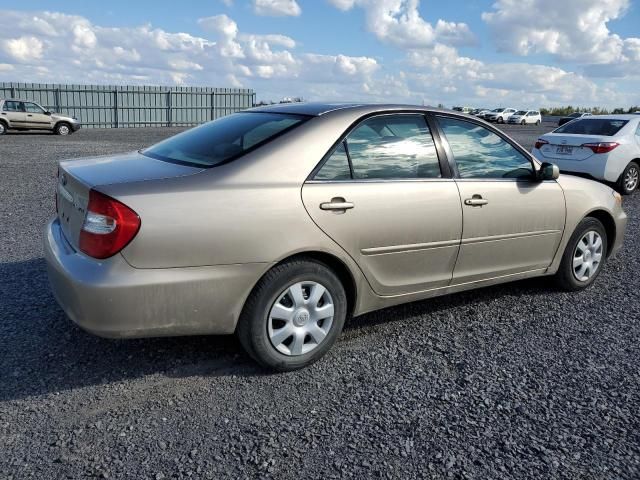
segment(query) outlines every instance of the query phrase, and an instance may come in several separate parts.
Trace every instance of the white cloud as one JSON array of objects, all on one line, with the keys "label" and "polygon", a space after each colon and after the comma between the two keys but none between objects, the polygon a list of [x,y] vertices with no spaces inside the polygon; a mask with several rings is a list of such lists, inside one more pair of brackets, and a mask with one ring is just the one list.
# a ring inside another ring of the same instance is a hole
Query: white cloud
[{"label": "white cloud", "polygon": [[624,15],[629,6],[629,0],[591,0],[569,1],[547,0],[497,0],[493,6],[493,11],[483,13],[482,18],[490,28],[495,42],[500,50],[524,56],[535,53],[543,53],[552,54],[561,61],[585,64],[612,64],[639,60],[634,47],[640,39],[636,38],[623,39],[618,35],[611,32],[607,26],[608,22]]},{"label": "white cloud", "polygon": [[44,43],[39,39],[33,36],[21,36],[23,37],[4,40],[2,44],[4,51],[11,57],[16,60],[25,62],[42,58],[44,50]]},{"label": "white cloud", "polygon": [[253,5],[254,11],[257,15],[268,16],[299,16],[302,12],[302,11],[296,0],[253,0]]},{"label": "white cloud", "polygon": [[453,45],[470,45],[475,43],[475,37],[466,23],[449,22],[439,19],[435,27],[423,19],[419,11],[420,0],[329,0],[331,4],[345,11],[357,6],[365,10],[367,29],[382,41],[403,48],[420,48],[429,47],[438,42],[442,42]]}]

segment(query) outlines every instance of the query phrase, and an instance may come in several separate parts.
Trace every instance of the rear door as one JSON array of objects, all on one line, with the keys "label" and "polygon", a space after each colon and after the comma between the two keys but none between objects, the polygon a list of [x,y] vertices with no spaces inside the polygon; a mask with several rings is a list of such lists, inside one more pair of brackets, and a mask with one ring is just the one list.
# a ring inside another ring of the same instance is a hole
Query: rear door
[{"label": "rear door", "polygon": [[431,130],[422,113],[399,113],[373,116],[362,121],[330,152],[302,188],[302,196],[305,207],[315,223],[356,261],[375,292],[386,296],[421,291],[448,285],[452,277],[453,269],[458,252],[462,226],[462,216],[459,193],[446,162],[441,163]]},{"label": "rear door", "polygon": [[494,131],[476,122],[440,115],[436,118],[442,131],[443,143],[449,156],[454,159],[454,168],[462,202],[463,216],[463,231],[459,255],[453,275],[453,284],[460,284],[547,268],[551,263],[556,253],[563,233],[565,220],[565,204],[563,191],[556,181],[536,181],[533,163],[528,154]]},{"label": "rear door", "polygon": [[26,128],[26,115],[24,111],[24,106],[22,102],[16,101],[5,101],[3,107],[2,112],[0,112],[0,116],[8,121],[9,127],[14,128]]},{"label": "rear door", "polygon": [[34,103],[30,102],[24,102],[25,111],[26,117],[26,123],[29,128],[36,129],[51,129],[53,125],[51,115],[46,115],[44,109],[38,105]]}]

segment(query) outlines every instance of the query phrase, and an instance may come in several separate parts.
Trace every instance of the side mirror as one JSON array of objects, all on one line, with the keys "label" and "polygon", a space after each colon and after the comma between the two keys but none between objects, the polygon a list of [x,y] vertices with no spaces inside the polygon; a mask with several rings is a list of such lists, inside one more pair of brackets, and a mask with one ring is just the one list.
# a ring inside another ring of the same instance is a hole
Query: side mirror
[{"label": "side mirror", "polygon": [[560,171],[558,166],[552,163],[545,162],[541,164],[539,172],[539,180],[554,180],[558,178],[560,174]]},{"label": "side mirror", "polygon": [[44,114],[50,116],[52,115],[52,112],[48,111],[45,111]]}]

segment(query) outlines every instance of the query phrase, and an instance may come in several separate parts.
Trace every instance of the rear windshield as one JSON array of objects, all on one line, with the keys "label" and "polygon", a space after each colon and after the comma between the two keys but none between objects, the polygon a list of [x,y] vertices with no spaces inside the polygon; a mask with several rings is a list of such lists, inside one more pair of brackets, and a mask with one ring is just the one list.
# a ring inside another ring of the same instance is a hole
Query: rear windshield
[{"label": "rear windshield", "polygon": [[582,118],[566,124],[553,131],[556,133],[609,136],[613,136],[629,122],[625,120],[607,119]]},{"label": "rear windshield", "polygon": [[518,116],[522,116],[527,114],[529,112],[525,111],[516,111],[514,115]]},{"label": "rear windshield", "polygon": [[161,142],[142,151],[143,155],[162,160],[183,163],[206,167],[212,167],[236,158],[266,143],[278,135],[296,127],[309,117],[299,115],[255,112],[245,112],[230,115],[189,130]]}]

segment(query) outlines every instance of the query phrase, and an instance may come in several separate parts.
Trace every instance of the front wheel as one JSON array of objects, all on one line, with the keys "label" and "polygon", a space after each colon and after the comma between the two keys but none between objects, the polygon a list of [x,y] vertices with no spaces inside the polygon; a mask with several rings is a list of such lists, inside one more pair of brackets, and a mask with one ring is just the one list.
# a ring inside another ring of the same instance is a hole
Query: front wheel
[{"label": "front wheel", "polygon": [[526,121],[524,120],[523,121],[522,119],[521,124],[523,127],[526,123]]},{"label": "front wheel", "polygon": [[497,123],[502,124],[504,123],[504,119],[502,117],[498,117],[497,119]]},{"label": "front wheel", "polygon": [[250,294],[244,308],[237,326],[236,333],[243,347],[251,357],[263,366],[276,371],[290,371],[305,367],[321,358],[332,346],[341,332],[347,315],[347,300],[344,288],[340,280],[328,266],[314,260],[301,259],[287,262],[277,266],[265,274]]},{"label": "front wheel", "polygon": [[541,122],[540,120],[537,120],[535,124],[537,125],[535,126],[539,126]]},{"label": "front wheel", "polygon": [[633,193],[638,187],[640,179],[640,169],[639,165],[635,162],[630,162],[625,169],[621,175],[617,186],[620,193],[624,195],[629,195]]},{"label": "front wheel", "polygon": [[560,266],[555,278],[558,286],[565,290],[574,291],[583,289],[591,285],[600,273],[605,262],[608,245],[608,240],[605,228],[597,218],[587,217],[579,223],[566,246]]},{"label": "front wheel", "polygon": [[54,131],[56,135],[58,135],[65,136],[70,134],[71,133],[71,129],[69,125],[65,123],[59,123],[55,126]]}]

